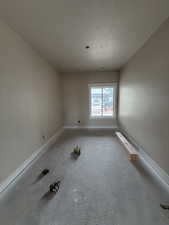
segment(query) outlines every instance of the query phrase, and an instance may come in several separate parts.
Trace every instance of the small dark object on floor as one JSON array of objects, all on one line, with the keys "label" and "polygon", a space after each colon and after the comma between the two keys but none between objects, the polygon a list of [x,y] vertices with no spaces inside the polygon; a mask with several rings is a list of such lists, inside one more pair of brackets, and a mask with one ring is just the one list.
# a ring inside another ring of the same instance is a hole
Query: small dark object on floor
[{"label": "small dark object on floor", "polygon": [[61,181],[56,181],[58,182],[54,182],[54,183],[50,185],[49,190],[50,188],[50,192],[52,192],[57,193],[59,189]]},{"label": "small dark object on floor", "polygon": [[73,150],[73,152],[71,153],[74,158],[78,158],[80,156],[81,152],[81,150],[79,146],[77,145]]},{"label": "small dark object on floor", "polygon": [[45,176],[46,175],[50,172],[49,169],[44,169],[41,174]]},{"label": "small dark object on floor", "polygon": [[161,208],[165,210],[169,210],[169,205],[160,204]]}]

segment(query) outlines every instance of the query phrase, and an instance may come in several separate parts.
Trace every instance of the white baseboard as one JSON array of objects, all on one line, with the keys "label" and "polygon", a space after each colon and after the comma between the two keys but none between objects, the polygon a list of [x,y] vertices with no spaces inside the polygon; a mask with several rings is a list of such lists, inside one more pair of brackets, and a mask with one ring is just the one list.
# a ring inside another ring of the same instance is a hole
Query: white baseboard
[{"label": "white baseboard", "polygon": [[140,149],[139,154],[141,160],[150,171],[153,172],[154,175],[158,177],[158,178],[168,189],[169,191],[169,176],[155,161],[145,152],[141,150]]},{"label": "white baseboard", "polygon": [[62,128],[58,130],[52,137],[48,139],[46,143],[33,153],[28,159],[24,161],[22,165],[13,172],[5,181],[0,184],[0,193],[2,192],[11,184],[25,172],[32,164],[33,163],[53,145],[63,132],[65,130]]},{"label": "white baseboard", "polygon": [[67,129],[72,129],[87,130],[93,130],[91,129],[98,130],[105,130],[103,129],[108,130],[112,130],[117,129],[117,126],[64,126],[65,131]]},{"label": "white baseboard", "polygon": [[156,176],[160,182],[162,182],[169,191],[169,175],[153,160],[144,150],[141,146],[137,144],[136,140],[135,140],[129,135],[128,134],[123,128],[119,129],[129,141],[132,145],[133,144],[138,152],[140,161],[141,161],[144,166],[145,167],[150,171],[152,175]]}]

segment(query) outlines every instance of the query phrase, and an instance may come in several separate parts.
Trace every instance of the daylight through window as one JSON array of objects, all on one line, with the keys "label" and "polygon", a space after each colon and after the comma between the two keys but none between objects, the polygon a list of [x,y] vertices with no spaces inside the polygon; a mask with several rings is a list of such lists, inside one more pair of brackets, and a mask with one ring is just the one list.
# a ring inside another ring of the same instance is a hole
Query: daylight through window
[{"label": "daylight through window", "polygon": [[113,117],[114,111],[114,87],[112,86],[90,86],[90,116],[93,117]]}]

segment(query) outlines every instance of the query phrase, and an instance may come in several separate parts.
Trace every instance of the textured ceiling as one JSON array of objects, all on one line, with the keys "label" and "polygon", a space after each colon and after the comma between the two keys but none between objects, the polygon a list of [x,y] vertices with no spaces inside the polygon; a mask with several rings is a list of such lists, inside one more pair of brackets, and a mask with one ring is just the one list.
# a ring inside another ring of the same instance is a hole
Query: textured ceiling
[{"label": "textured ceiling", "polygon": [[[169,15],[169,0],[11,0],[0,0],[0,14],[3,20],[22,35],[30,43],[50,62],[60,71],[84,71],[115,70],[121,68],[128,60],[145,42],[151,35]],[[87,44],[91,47],[88,49],[84,48]]]}]

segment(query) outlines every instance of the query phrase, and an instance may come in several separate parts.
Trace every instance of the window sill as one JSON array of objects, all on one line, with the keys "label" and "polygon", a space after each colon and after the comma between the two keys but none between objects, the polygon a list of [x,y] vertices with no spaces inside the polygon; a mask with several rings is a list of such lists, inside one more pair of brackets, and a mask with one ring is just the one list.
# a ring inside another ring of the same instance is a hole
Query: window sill
[{"label": "window sill", "polygon": [[104,117],[100,116],[90,116],[90,120],[107,120],[114,119],[114,116],[108,116]]}]

